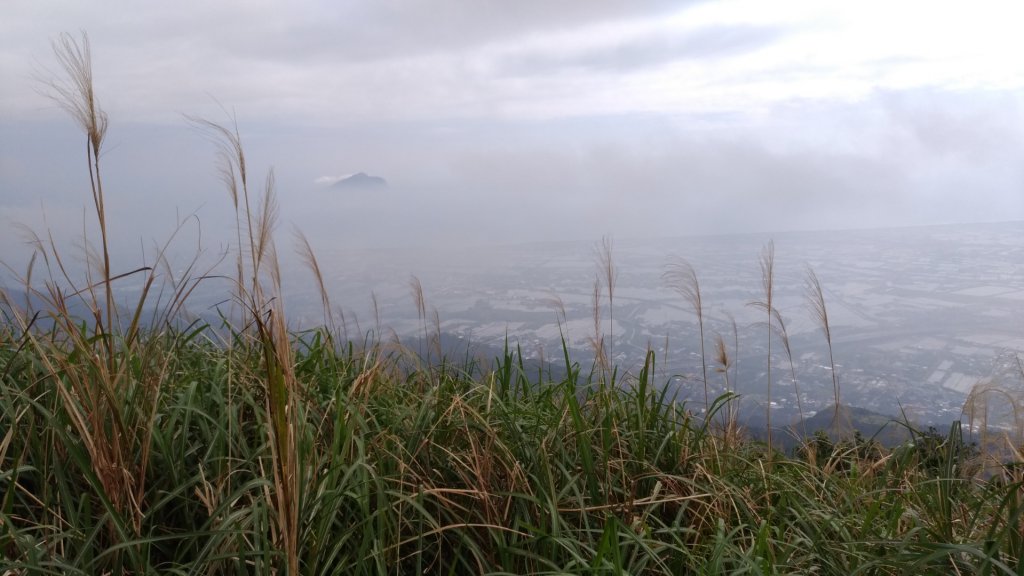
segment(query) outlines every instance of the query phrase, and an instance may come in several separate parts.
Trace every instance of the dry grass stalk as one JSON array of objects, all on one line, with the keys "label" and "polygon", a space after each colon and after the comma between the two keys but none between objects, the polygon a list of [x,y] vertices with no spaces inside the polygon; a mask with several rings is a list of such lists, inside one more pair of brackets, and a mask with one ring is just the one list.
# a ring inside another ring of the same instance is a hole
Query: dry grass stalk
[{"label": "dry grass stalk", "polygon": [[[108,117],[99,104],[94,87],[91,59],[91,50],[88,36],[83,32],[80,41],[65,33],[52,43],[52,47],[63,75],[44,79],[45,94],[67,111],[79,125],[87,139],[86,152],[94,210],[99,228],[101,255],[97,257],[102,278],[97,282],[92,281],[90,267],[85,271],[90,277],[87,282],[91,301],[91,308],[97,320],[96,332],[103,335],[109,372],[115,372],[113,346],[109,331],[113,329],[116,315],[113,297],[112,279],[103,183],[100,162],[101,152],[108,126]],[[105,308],[101,314],[94,287],[102,283],[105,302]],[[92,248],[87,241],[85,247],[87,254]]]},{"label": "dry grass stalk", "polygon": [[548,296],[541,301],[555,312],[555,322],[558,322],[559,332],[562,333],[561,328],[568,324],[568,317],[565,313],[565,303],[560,296],[553,291],[548,290]]},{"label": "dry grass stalk", "polygon": [[804,412],[802,406],[802,401],[797,380],[790,341],[784,320],[778,309],[773,309],[772,314],[775,321],[775,330],[777,335],[783,346],[789,364],[792,383],[797,402],[799,420],[804,427],[802,431],[803,436],[806,437],[806,427],[804,423]]},{"label": "dry grass stalk", "polygon": [[601,304],[602,298],[602,287],[601,278],[597,277],[594,282],[592,294],[592,305],[593,335],[589,340],[595,355],[595,364],[600,369],[602,376],[602,383],[606,380],[607,376],[610,371],[609,361],[605,351],[602,324]]},{"label": "dry grass stalk", "polygon": [[277,214],[273,191],[273,178],[269,177],[264,193],[261,211],[258,215],[258,236],[255,240],[258,272],[265,264],[270,287],[268,295],[258,276],[254,276],[250,308],[263,352],[266,409],[272,424],[270,428],[274,481],[273,504],[277,514],[278,537],[285,552],[289,574],[298,573],[298,511],[299,491],[297,437],[301,423],[299,417],[299,404],[300,396],[293,368],[292,349],[288,334],[283,307],[280,270],[272,236],[272,232]]},{"label": "dry grass stalk", "polygon": [[[733,377],[732,381],[733,389],[737,389],[739,374],[739,345],[738,326],[732,314],[726,313],[730,323],[733,339],[733,351],[732,355]],[[729,419],[733,427],[738,427],[739,398],[738,395],[735,399],[730,401],[727,408],[727,412]]]},{"label": "dry grass stalk", "polygon": [[[337,329],[328,292],[326,288],[322,271],[317,258],[307,238],[300,230],[296,229],[294,233],[297,245],[297,251],[301,261],[305,264],[313,274],[318,290],[322,305],[325,325],[329,328],[330,334],[334,334]],[[344,312],[341,313],[343,325],[345,324]],[[345,339],[348,339],[346,329]]]},{"label": "dry grass stalk", "polygon": [[429,349],[428,345],[429,339],[427,321],[427,308],[424,293],[421,282],[417,276],[413,275],[410,279],[410,288],[411,292],[423,333],[423,339],[420,348],[420,354],[429,362]]},{"label": "dry grass stalk", "polygon": [[[259,378],[266,390],[265,406],[271,426],[267,428],[272,451],[273,489],[267,492],[268,501],[275,511],[274,541],[284,550],[288,573],[298,573],[298,514],[299,490],[297,438],[304,424],[299,416],[301,396],[294,373],[293,353],[284,314],[279,262],[273,236],[279,213],[276,201],[274,172],[269,170],[258,203],[253,203],[249,189],[245,155],[236,124],[229,128],[205,119],[189,118],[192,122],[207,132],[218,147],[218,166],[222,182],[226,185],[236,212],[236,236],[238,240],[236,297],[247,317],[243,325],[252,327],[250,334],[262,354],[263,372]],[[233,397],[229,390],[229,403]]]},{"label": "dry grass stalk", "polygon": [[[733,366],[733,360],[729,353],[724,339],[721,334],[715,334],[715,352],[714,357],[718,366],[715,370],[723,376],[725,393],[730,394],[732,390],[729,373]],[[731,399],[722,414],[723,424],[722,431],[726,446],[733,446],[738,439],[738,425],[734,408],[734,403]]]},{"label": "dry grass stalk", "polygon": [[774,241],[769,241],[762,251],[759,262],[764,300],[752,302],[751,304],[766,311],[767,319],[767,393],[766,416],[767,438],[769,448],[768,453],[770,458],[772,452],[772,421],[771,417],[773,376],[772,375],[772,336],[775,331],[772,323],[775,316],[773,299],[774,295]]},{"label": "dry grass stalk", "polygon": [[806,274],[806,290],[813,318],[817,320],[825,338],[829,355],[829,361],[834,393],[835,412],[833,418],[833,427],[838,427],[840,415],[840,391],[833,352],[832,336],[827,307],[822,286],[813,268],[808,267]]},{"label": "dry grass stalk", "polygon": [[[247,314],[255,302],[262,300],[262,288],[259,281],[261,260],[257,246],[259,238],[263,236],[254,221],[256,210],[251,202],[248,184],[247,163],[237,124],[233,119],[230,127],[206,119],[186,115],[187,119],[205,134],[217,148],[217,172],[230,197],[235,214],[236,250],[236,273],[235,286],[236,300]],[[248,322],[243,326],[252,326]],[[256,217],[258,223],[262,218]]]},{"label": "dry grass stalk", "polygon": [[[151,437],[161,388],[171,356],[157,345],[152,346],[139,339],[142,312],[157,278],[156,267],[144,266],[125,274],[112,273],[101,164],[100,160],[108,123],[94,90],[90,44],[84,33],[79,41],[65,33],[52,45],[63,75],[43,80],[46,94],[69,113],[85,134],[91,196],[100,235],[99,251],[89,242],[89,234],[83,229],[83,248],[86,254],[85,287],[77,287],[50,232],[46,243],[32,232],[30,244],[36,249],[24,280],[27,306],[31,307],[30,295],[42,301],[56,329],[48,334],[35,334],[30,329],[34,320],[15,314],[29,341],[38,349],[46,371],[54,377],[61,402],[88,453],[91,467],[114,511],[123,516],[137,537],[141,532]],[[140,273],[147,273],[128,328],[123,330],[114,301],[113,281]],[[194,259],[181,282],[170,276],[173,289],[170,301],[154,319],[169,323],[195,285],[189,277],[196,263]],[[80,298],[93,315],[92,338],[76,324],[69,301]],[[32,275],[37,258],[41,256],[49,275],[42,290],[35,287]],[[169,242],[157,250],[156,263],[167,269],[165,255]],[[113,538],[122,538],[128,535],[118,533],[113,518],[108,524]],[[133,373],[121,358],[134,358]]]},{"label": "dry grass stalk", "polygon": [[704,310],[699,279],[694,269],[690,263],[681,257],[669,263],[663,277],[669,285],[673,289],[689,302],[697,318],[700,341],[700,350],[705,402],[705,412],[710,408],[707,368],[707,356],[705,350],[704,315]]},{"label": "dry grass stalk", "polygon": [[[997,454],[1002,451],[993,445],[998,443],[1005,436],[1007,440],[1007,444],[1021,446],[1021,439],[1022,419],[1024,412],[1021,408],[1021,401],[1007,390],[994,382],[986,380],[973,385],[964,404],[964,412],[968,417],[968,428],[971,434],[978,433],[979,437],[979,446],[987,452]],[[1005,414],[1007,406],[1012,414],[1012,432],[1014,436],[1012,440],[1008,437],[1009,432],[998,435],[996,443],[990,437],[992,427],[997,429],[1005,427],[999,416]],[[990,416],[989,411],[993,395],[997,398],[998,405],[1003,410],[998,410],[995,418],[997,422],[995,426],[990,426]]]},{"label": "dry grass stalk", "polygon": [[612,239],[608,236],[604,236],[597,250],[597,264],[599,277],[603,275],[604,285],[607,291],[609,306],[609,333],[608,352],[607,357],[609,362],[614,361],[614,294],[617,281],[618,273],[613,260],[613,246]]}]

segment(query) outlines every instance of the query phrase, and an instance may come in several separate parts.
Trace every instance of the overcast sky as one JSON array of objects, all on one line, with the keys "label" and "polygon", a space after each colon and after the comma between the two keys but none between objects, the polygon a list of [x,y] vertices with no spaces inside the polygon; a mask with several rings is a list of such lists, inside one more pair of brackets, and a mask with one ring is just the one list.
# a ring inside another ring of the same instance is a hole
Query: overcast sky
[{"label": "overcast sky", "polygon": [[[445,0],[96,2],[6,0],[0,17],[0,245],[8,255],[18,238],[7,224],[13,220],[40,227],[43,213],[59,237],[81,229],[88,193],[83,139],[65,113],[40,93],[40,78],[57,71],[50,42],[61,33],[87,31],[91,39],[96,89],[111,122],[104,162],[115,238],[133,244],[164,238],[180,215],[197,212],[207,239],[227,229],[229,201],[214,172],[214,147],[183,115],[237,122],[255,174],[275,168],[285,231],[293,224],[308,231],[316,245],[329,247],[519,242],[532,240],[622,238],[733,232],[847,228],[1024,219],[1024,4],[1016,2],[726,0],[699,2]],[[331,188],[323,183],[358,171],[386,178],[391,188],[369,194]]]}]

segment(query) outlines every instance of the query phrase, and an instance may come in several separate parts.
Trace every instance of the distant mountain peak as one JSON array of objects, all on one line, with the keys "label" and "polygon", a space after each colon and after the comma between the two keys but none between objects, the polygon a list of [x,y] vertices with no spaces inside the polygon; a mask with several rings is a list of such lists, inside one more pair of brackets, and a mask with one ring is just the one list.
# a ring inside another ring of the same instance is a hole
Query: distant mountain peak
[{"label": "distant mountain peak", "polygon": [[364,172],[359,172],[344,178],[333,184],[332,188],[345,189],[383,189],[388,187],[387,181],[383,178],[369,175]]}]

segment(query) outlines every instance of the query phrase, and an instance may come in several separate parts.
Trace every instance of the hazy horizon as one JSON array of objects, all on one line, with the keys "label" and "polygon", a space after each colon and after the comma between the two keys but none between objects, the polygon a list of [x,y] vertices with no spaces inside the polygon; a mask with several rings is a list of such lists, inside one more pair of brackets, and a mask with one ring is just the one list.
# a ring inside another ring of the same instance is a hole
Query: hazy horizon
[{"label": "hazy horizon", "polygon": [[[1,257],[19,259],[25,250],[10,222],[43,228],[43,215],[62,243],[80,236],[89,199],[82,138],[71,119],[41,92],[57,68],[50,43],[62,33],[89,32],[98,99],[112,120],[103,159],[113,238],[122,247],[164,240],[182,215],[196,213],[210,246],[230,238],[230,206],[214,171],[215,149],[184,115],[238,123],[255,182],[274,167],[284,235],[297,226],[309,235],[315,248],[345,245],[353,248],[506,244],[543,241],[865,228],[1024,219],[1024,67],[1015,57],[1024,42],[1014,29],[1016,5],[997,2],[963,5],[805,2],[759,3],[748,0],[633,3],[612,0],[535,5],[527,3],[303,2],[287,6],[185,3],[171,7],[115,2],[98,7],[72,2],[39,3],[17,0],[7,4],[0,30],[0,167]],[[333,190],[323,183],[357,171],[387,179],[390,188],[372,193]]]}]

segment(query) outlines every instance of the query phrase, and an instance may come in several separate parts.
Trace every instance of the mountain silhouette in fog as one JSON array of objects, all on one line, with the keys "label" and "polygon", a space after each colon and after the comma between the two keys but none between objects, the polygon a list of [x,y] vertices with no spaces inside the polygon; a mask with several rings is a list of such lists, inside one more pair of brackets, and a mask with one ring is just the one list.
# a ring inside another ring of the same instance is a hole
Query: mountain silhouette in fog
[{"label": "mountain silhouette in fog", "polygon": [[332,185],[332,188],[344,190],[382,190],[388,188],[388,182],[383,178],[369,175],[363,172],[359,172],[340,180]]}]

